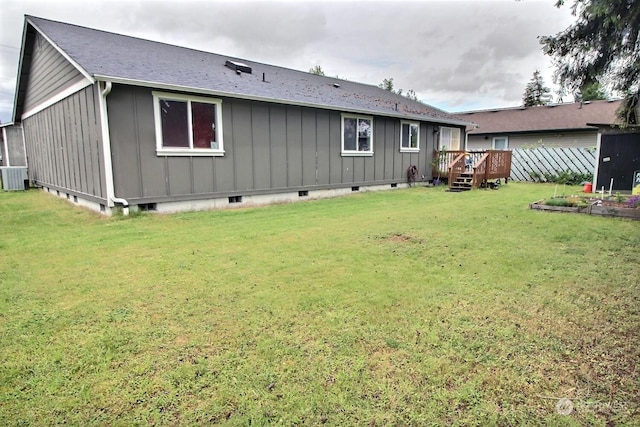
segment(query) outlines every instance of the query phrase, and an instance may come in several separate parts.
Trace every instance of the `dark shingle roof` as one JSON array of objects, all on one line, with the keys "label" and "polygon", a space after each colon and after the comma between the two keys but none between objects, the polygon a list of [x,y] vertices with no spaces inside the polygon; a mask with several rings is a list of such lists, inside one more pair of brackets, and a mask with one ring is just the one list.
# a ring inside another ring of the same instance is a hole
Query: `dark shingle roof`
[{"label": "dark shingle roof", "polygon": [[596,129],[588,124],[616,124],[616,111],[621,103],[620,99],[615,101],[594,101],[583,103],[576,103],[558,104],[546,106],[522,107],[454,113],[458,118],[475,123],[479,127],[468,129],[470,134],[487,134],[567,130]]},{"label": "dark shingle roof", "polygon": [[[42,33],[89,75],[98,80],[110,80],[155,87],[300,105],[305,105],[349,112],[356,112],[463,125],[467,124],[462,120],[437,108],[413,101],[375,86],[337,79],[270,65],[142,39],[34,17],[26,16],[27,21]],[[227,60],[243,62],[252,68],[252,74],[238,73],[224,65]]]}]

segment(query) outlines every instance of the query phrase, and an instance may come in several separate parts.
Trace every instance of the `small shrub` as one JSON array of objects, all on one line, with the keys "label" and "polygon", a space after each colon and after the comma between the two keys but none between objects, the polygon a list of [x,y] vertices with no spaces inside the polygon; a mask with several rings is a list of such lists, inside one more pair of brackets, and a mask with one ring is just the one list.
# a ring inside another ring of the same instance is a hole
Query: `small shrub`
[{"label": "small shrub", "polygon": [[[569,170],[565,170],[556,175],[549,173],[544,173],[544,179],[548,182],[571,185],[579,185],[585,182],[589,182],[593,180],[593,173],[585,173],[585,174]],[[538,176],[540,174],[533,173]]]},{"label": "small shrub", "polygon": [[530,171],[529,174],[531,178],[534,182],[543,182],[543,178],[541,174],[537,172],[533,171]]},{"label": "small shrub", "polygon": [[583,198],[579,196],[568,196],[564,197],[552,198],[545,201],[545,204],[549,206],[579,207],[583,208],[588,206],[588,202]]},{"label": "small shrub", "polygon": [[545,204],[549,206],[560,206],[569,207],[574,206],[572,202],[565,198],[557,198],[553,199],[545,200]]}]

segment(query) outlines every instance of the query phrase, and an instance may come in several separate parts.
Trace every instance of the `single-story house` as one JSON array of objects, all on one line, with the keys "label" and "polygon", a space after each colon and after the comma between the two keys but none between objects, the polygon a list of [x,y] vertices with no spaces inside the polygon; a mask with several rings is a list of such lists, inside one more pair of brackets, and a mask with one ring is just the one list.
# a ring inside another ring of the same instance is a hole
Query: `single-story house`
[{"label": "single-story house", "polygon": [[0,166],[5,167],[9,167],[26,166],[27,164],[22,128],[20,124],[8,123],[4,123],[0,125],[1,132],[0,135],[1,140],[0,145]]},{"label": "single-story house", "polygon": [[33,184],[72,201],[109,214],[115,208],[130,207],[167,212],[297,200],[406,185],[409,166],[417,166],[420,178],[430,179],[434,148],[464,134],[468,122],[438,109],[376,87],[255,62],[34,17],[25,16],[13,121],[23,126],[29,165],[29,178]]},{"label": "single-story house", "polygon": [[617,123],[616,110],[622,105],[620,100],[610,101],[602,100],[577,103],[552,104],[543,106],[507,108],[454,113],[459,119],[472,122],[476,125],[467,128],[466,150],[470,151],[492,149],[507,149],[540,147],[555,148],[596,148],[598,139],[599,128],[590,123]]}]

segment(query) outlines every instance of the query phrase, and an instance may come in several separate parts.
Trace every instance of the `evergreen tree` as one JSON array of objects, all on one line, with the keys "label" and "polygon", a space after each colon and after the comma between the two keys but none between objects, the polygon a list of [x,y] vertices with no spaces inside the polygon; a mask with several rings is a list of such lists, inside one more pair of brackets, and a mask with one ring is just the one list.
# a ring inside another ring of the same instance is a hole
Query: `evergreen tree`
[{"label": "evergreen tree", "polygon": [[393,78],[388,78],[390,79],[385,78],[382,83],[378,85],[381,88],[388,91],[393,92],[395,93],[393,81]]},{"label": "evergreen tree", "polygon": [[414,90],[413,89],[409,89],[405,95],[405,97],[414,101],[418,101],[418,97]]},{"label": "evergreen tree", "polygon": [[523,96],[523,104],[525,107],[534,106],[545,105],[549,103],[551,99],[551,92],[549,88],[545,86],[543,78],[537,69],[533,74],[531,81],[526,86]]},{"label": "evergreen tree", "polygon": [[597,82],[593,82],[591,83],[587,83],[581,87],[579,91],[574,96],[576,102],[588,101],[599,100],[607,100],[607,94],[601,84]]},{"label": "evergreen tree", "polygon": [[315,66],[309,70],[309,73],[316,75],[323,76],[325,76],[325,74],[320,65],[317,65]]},{"label": "evergreen tree", "polygon": [[[385,78],[382,83],[377,86],[383,89],[399,95],[403,95],[403,89],[399,89],[395,90],[394,87],[393,78]],[[417,95],[413,89],[409,89],[404,96],[409,99],[416,101],[418,101]]]},{"label": "evergreen tree", "polygon": [[[540,38],[546,53],[554,59],[557,67],[556,74],[560,84],[574,92],[586,83],[604,79],[613,90],[623,95],[625,99],[618,113],[625,124],[640,124],[640,118],[636,112],[640,98],[640,0],[574,0],[571,13],[577,17],[576,23],[565,30],[553,36],[545,36]],[[556,7],[564,6],[565,0],[557,0]]]}]

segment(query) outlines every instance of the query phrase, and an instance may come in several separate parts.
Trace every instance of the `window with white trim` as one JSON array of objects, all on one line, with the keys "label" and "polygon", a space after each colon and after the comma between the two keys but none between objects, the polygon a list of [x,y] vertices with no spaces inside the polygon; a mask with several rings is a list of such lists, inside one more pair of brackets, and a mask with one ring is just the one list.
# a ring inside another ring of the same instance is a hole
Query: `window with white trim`
[{"label": "window with white trim", "polygon": [[461,133],[459,128],[441,127],[440,130],[440,148],[449,151],[453,151],[460,150],[460,135]]},{"label": "window with white trim", "polygon": [[373,155],[373,118],[369,116],[365,116],[342,114],[342,156],[368,156]]},{"label": "window with white trim", "polygon": [[508,138],[509,137],[506,136],[502,137],[493,137],[492,140],[492,149],[497,150],[507,150],[508,148]]},{"label": "window with white trim", "polygon": [[419,152],[419,129],[420,127],[418,122],[401,121],[401,136],[400,134],[401,144],[400,151],[405,152]]},{"label": "window with white trim", "polygon": [[222,101],[214,98],[196,97],[169,93],[153,92],[156,139],[156,150],[158,155],[220,156],[224,155],[222,136]]}]

